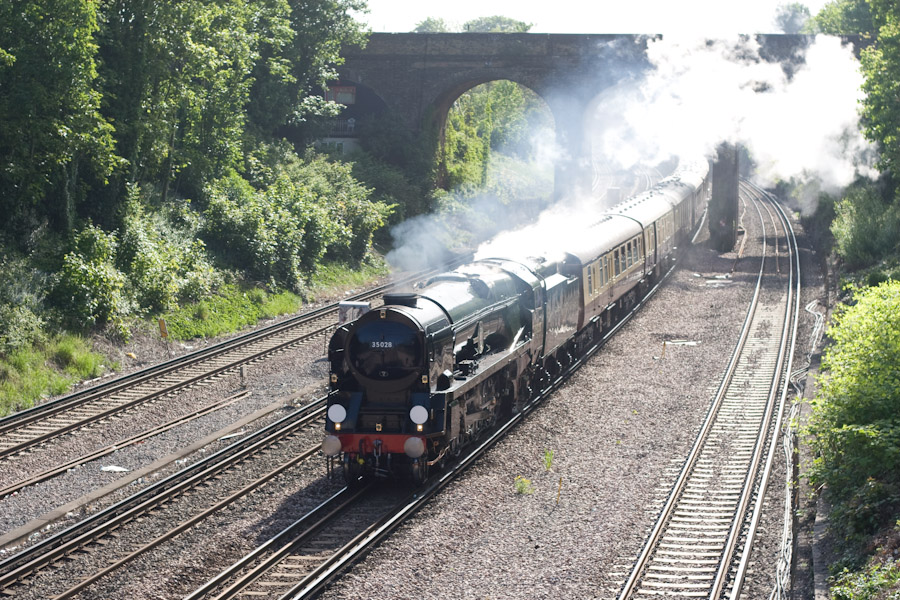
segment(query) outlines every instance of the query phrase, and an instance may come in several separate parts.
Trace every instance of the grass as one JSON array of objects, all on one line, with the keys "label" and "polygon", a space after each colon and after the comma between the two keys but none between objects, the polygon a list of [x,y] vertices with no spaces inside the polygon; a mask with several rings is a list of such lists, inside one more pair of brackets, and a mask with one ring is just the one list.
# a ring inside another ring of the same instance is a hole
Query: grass
[{"label": "grass", "polygon": [[170,337],[177,340],[214,337],[239,330],[244,327],[254,325],[260,320],[298,311],[302,306],[302,299],[296,294],[289,292],[270,293],[257,288],[245,289],[231,283],[222,287],[217,294],[208,297],[197,303],[183,306],[160,316],[165,319]]},{"label": "grass", "polygon": [[322,265],[312,279],[310,287],[314,293],[327,293],[337,289],[368,287],[374,279],[385,276],[389,273],[389,269],[383,258],[376,257],[358,267],[354,267],[341,263],[329,263]]},{"label": "grass", "polygon": [[49,342],[18,350],[0,357],[0,415],[31,407],[41,398],[66,393],[74,382],[97,377],[103,374],[106,369],[114,367],[104,356],[93,351],[87,339],[71,334],[63,334],[52,338]]},{"label": "grass", "polygon": [[[66,393],[75,382],[98,377],[108,369],[118,368],[102,355],[93,351],[90,342],[84,337],[68,333],[53,337],[47,342],[38,342],[5,355],[0,352],[0,416],[32,406],[42,398]],[[255,324],[260,320],[299,311],[303,304],[301,296],[290,292],[270,293],[258,288],[249,288],[232,284],[223,286],[217,293],[200,301],[160,315],[166,322],[170,337],[177,340],[213,337],[233,332]],[[333,294],[345,289],[364,289],[372,280],[387,274],[389,270],[383,260],[376,259],[358,269],[344,264],[330,264],[323,266],[312,280],[310,287],[314,294]]]},{"label": "grass", "polygon": [[[236,331],[247,326],[254,325],[261,319],[270,318],[299,311],[303,303],[299,295],[287,291],[271,293],[259,288],[250,288],[231,284],[224,286],[215,294],[197,303],[181,307],[160,316],[166,320],[170,337],[177,340],[214,337]],[[383,260],[378,259],[356,268],[342,263],[329,263],[322,266],[312,278],[310,288],[314,295],[328,295],[344,289],[362,289],[370,285],[373,279],[386,275],[389,271]]]}]

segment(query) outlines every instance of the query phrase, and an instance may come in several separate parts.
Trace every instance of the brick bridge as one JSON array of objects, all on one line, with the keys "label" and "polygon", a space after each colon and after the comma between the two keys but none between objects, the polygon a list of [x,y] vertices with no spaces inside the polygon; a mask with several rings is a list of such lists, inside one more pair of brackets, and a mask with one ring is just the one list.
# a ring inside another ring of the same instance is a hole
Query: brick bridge
[{"label": "brick bridge", "polygon": [[[607,34],[457,33],[420,34],[416,33],[372,33],[365,49],[344,48],[345,64],[339,68],[340,84],[358,88],[355,116],[387,109],[399,115],[413,131],[442,133],[450,107],[461,94],[479,84],[494,80],[510,80],[530,88],[546,102],[554,118],[558,145],[569,155],[558,167],[555,178],[557,195],[591,188],[591,161],[590,140],[584,135],[589,129],[592,104],[603,91],[625,78],[631,77],[649,66],[645,55],[648,42],[656,36]],[[813,38],[805,36],[758,35],[764,54],[776,58],[789,57]]]},{"label": "brick bridge", "polygon": [[401,117],[412,130],[420,132],[442,132],[451,106],[459,96],[476,85],[495,80],[511,80],[532,90],[546,102],[554,118],[558,143],[573,158],[558,167],[556,182],[568,182],[567,189],[556,188],[558,193],[580,188],[589,189],[591,178],[589,142],[585,137],[585,117],[592,100],[622,77],[646,67],[645,51],[648,36],[630,35],[518,34],[452,33],[448,34],[372,33],[365,49],[351,48],[344,50],[345,63],[339,70],[341,84],[353,84],[371,92],[389,109]]}]

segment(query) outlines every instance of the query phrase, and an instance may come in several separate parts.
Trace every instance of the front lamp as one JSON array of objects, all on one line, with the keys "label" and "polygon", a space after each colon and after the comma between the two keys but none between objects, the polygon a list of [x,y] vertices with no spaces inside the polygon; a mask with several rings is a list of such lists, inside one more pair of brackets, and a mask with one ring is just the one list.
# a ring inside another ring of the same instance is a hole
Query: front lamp
[{"label": "front lamp", "polygon": [[409,414],[410,420],[417,425],[423,425],[428,419],[428,411],[425,407],[420,405],[416,405],[411,408]]},{"label": "front lamp", "polygon": [[338,404],[334,404],[329,407],[327,411],[327,415],[329,420],[336,424],[340,424],[346,419],[347,413],[346,409],[342,405]]}]

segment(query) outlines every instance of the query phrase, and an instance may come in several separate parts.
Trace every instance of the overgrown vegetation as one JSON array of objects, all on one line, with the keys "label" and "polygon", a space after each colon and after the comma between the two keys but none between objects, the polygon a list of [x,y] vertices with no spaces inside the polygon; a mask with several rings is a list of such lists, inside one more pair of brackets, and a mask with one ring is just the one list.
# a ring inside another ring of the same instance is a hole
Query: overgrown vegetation
[{"label": "overgrown vegetation", "polygon": [[[867,43],[861,52],[861,69],[864,76],[861,125],[866,136],[878,148],[881,177],[876,181],[859,180],[836,198],[820,194],[817,212],[806,217],[806,224],[820,230],[830,230],[845,292],[844,303],[836,309],[810,428],[818,456],[808,475],[833,501],[831,521],[840,556],[832,583],[832,596],[846,600],[895,597],[900,593],[900,578],[896,560],[900,537],[896,527],[900,517],[900,396],[897,391],[900,380],[900,217],[900,193],[897,186],[900,163],[900,106],[896,102],[900,81],[900,16],[895,2],[888,0],[833,0],[805,24],[805,32],[860,36]],[[826,254],[830,249],[830,241],[820,235],[817,247]]]},{"label": "overgrown vegetation", "polygon": [[[831,590],[832,597],[836,600],[871,600],[892,599],[897,597],[896,591],[900,588],[900,565],[894,555],[886,558],[871,558],[863,568],[856,570],[844,569],[833,578],[833,584]],[[900,522],[895,530],[900,530]]]},{"label": "overgrown vegetation", "polygon": [[40,398],[63,393],[75,382],[97,377],[116,367],[97,352],[92,351],[89,343],[82,337],[69,334],[62,334],[19,346],[14,350],[4,353],[0,366],[0,414],[6,414],[11,411],[30,406]]},{"label": "overgrown vegetation", "polygon": [[[0,413],[28,405],[43,395],[60,393],[75,376],[94,377],[101,368],[86,341],[70,352],[60,351],[79,335],[101,333],[128,340],[134,320],[170,314],[176,336],[214,335],[297,307],[312,287],[316,272],[325,262],[357,266],[367,263],[374,233],[386,223],[395,207],[390,194],[377,194],[353,176],[353,165],[306,151],[318,126],[341,109],[319,97],[322,87],[332,80],[342,44],[364,43],[365,34],[349,14],[364,7],[360,0],[215,2],[200,0],[141,2],[135,0],[36,2],[0,3],[0,209],[5,217],[0,223]],[[196,322],[178,318],[190,312]]]},{"label": "overgrown vegetation", "polygon": [[836,310],[829,333],[832,342],[826,350],[812,417],[809,426],[817,456],[809,474],[814,485],[826,485],[834,508],[832,524],[841,539],[853,550],[859,550],[870,535],[895,522],[900,511],[900,397],[897,393],[900,372],[900,282],[888,281],[877,286],[861,289],[854,294],[852,303],[843,305]]}]

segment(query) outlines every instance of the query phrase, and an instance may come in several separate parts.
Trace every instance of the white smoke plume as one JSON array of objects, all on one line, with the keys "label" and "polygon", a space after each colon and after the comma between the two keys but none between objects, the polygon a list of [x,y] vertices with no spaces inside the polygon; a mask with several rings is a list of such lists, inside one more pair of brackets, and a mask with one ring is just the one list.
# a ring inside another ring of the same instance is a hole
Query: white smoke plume
[{"label": "white smoke plume", "polygon": [[[755,180],[767,187],[779,180],[794,180],[813,193],[820,190],[834,194],[859,175],[874,176],[874,151],[860,133],[858,109],[863,79],[850,46],[843,46],[837,37],[820,36],[788,65],[762,59],[760,46],[754,37],[739,37],[729,40],[681,39],[667,37],[649,42],[647,56],[651,66],[645,73],[628,75],[593,101],[592,118],[586,125],[592,141],[593,165],[620,173],[641,166],[650,168],[677,159],[713,158],[723,141],[744,146],[756,164]],[[542,215],[537,223],[519,231],[505,233],[478,248],[477,257],[516,255],[535,250],[542,239],[547,249],[578,235],[578,226],[590,224],[600,209],[597,189],[591,198],[566,198]],[[564,157],[565,151],[550,143],[542,157]],[[435,231],[428,231],[424,245],[435,242]],[[410,254],[418,258],[425,254],[421,245]],[[810,197],[807,204],[813,208],[816,198]],[[540,139],[553,140],[545,132]]]},{"label": "white smoke plume", "polygon": [[637,163],[654,164],[671,157],[715,156],[715,148],[723,142],[744,144],[757,164],[756,176],[763,185],[792,178],[820,180],[823,189],[834,190],[850,183],[857,174],[870,175],[871,149],[859,131],[858,105],[862,97],[860,68],[849,46],[843,46],[837,37],[817,36],[789,77],[781,64],[760,59],[760,47],[754,37],[712,42],[666,38],[650,42],[647,55],[653,67],[644,78],[624,84],[598,99],[594,124],[594,152],[622,167]]}]

